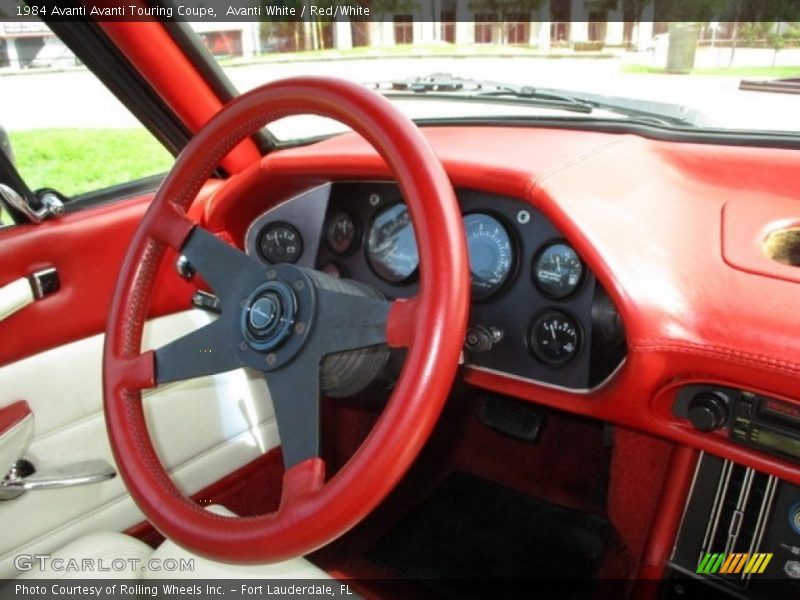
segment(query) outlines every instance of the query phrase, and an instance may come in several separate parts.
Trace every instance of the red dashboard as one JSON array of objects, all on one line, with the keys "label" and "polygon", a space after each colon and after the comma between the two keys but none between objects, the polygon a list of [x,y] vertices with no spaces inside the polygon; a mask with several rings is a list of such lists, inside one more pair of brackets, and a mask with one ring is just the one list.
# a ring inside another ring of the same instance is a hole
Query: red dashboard
[{"label": "red dashboard", "polygon": [[[576,392],[536,383],[530,380],[466,367],[464,376],[468,383],[567,411],[617,423],[724,456],[798,484],[800,472],[792,462],[735,445],[723,432],[703,433],[672,413],[678,388],[696,382],[723,385],[759,393],[791,403],[800,398],[800,313],[796,309],[798,295],[797,268],[771,261],[760,252],[764,233],[800,221],[800,182],[797,178],[800,156],[792,150],[659,141],[634,136],[524,127],[431,127],[424,130],[455,186],[521,199],[545,215],[580,254],[615,303],[626,329],[627,355],[619,370],[604,384],[589,391]],[[387,180],[389,172],[375,152],[356,135],[343,135],[317,144],[271,154],[259,166],[236,176],[202,207],[206,227],[227,231],[241,245],[248,224],[266,209],[324,181]]]}]

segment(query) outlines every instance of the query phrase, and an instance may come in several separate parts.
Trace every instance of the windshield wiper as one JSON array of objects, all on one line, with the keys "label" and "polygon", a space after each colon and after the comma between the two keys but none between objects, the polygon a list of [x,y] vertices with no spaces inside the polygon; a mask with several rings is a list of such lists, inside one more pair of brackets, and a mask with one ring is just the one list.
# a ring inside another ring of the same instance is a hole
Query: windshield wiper
[{"label": "windshield wiper", "polygon": [[518,85],[457,77],[450,74],[438,73],[432,75],[387,81],[373,84],[374,89],[393,97],[412,97],[419,95],[442,97],[489,99],[522,103],[590,114],[595,109],[607,110],[637,120],[662,125],[677,126],[700,126],[704,117],[698,111],[681,105],[584,92],[578,92],[524,85]]},{"label": "windshield wiper", "polygon": [[439,73],[427,76],[373,83],[373,88],[387,95],[412,97],[420,94],[431,95],[456,96],[460,98],[485,98],[521,100],[541,106],[590,114],[594,110],[591,104],[567,95],[549,90],[545,91],[531,86],[520,86],[483,80],[478,80],[456,77],[449,74]]}]

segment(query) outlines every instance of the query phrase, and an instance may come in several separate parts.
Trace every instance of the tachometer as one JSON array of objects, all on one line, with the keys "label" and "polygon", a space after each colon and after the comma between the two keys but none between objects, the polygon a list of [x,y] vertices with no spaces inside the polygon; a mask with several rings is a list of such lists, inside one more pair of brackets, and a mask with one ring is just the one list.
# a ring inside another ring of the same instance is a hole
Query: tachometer
[{"label": "tachometer", "polygon": [[409,279],[417,270],[419,263],[418,251],[409,213],[405,205],[401,204],[395,204],[382,210],[376,214],[369,229],[366,252],[367,259],[374,272],[380,277],[392,283],[401,283]]},{"label": "tachometer", "polygon": [[507,280],[512,271],[513,259],[513,252],[511,239],[505,227],[495,218],[483,213],[473,213],[464,217],[463,221],[468,245],[471,276],[472,299],[484,299],[498,291]]},{"label": "tachometer", "polygon": [[558,242],[545,247],[538,255],[533,264],[532,275],[534,281],[538,288],[547,296],[558,299],[567,297],[577,290],[580,284],[584,273],[583,263],[573,248],[562,242]]}]

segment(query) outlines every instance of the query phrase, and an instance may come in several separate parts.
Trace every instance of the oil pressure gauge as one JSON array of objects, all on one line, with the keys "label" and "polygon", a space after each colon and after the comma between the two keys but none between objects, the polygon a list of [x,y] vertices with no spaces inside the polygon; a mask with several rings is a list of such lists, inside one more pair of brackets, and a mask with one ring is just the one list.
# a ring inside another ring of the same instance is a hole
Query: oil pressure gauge
[{"label": "oil pressure gauge", "polygon": [[535,318],[528,334],[528,340],[529,346],[536,357],[549,365],[563,365],[574,359],[580,350],[581,334],[579,325],[572,317],[561,311],[549,309],[538,314]]},{"label": "oil pressure gauge", "polygon": [[355,222],[349,214],[339,211],[333,215],[326,227],[326,242],[329,248],[338,255],[346,255],[352,250],[356,242],[357,232]]}]

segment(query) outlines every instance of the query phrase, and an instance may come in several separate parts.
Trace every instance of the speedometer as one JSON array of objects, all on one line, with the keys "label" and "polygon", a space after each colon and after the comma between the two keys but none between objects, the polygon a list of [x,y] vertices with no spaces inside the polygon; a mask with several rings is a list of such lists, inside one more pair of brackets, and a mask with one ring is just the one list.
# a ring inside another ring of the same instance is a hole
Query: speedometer
[{"label": "speedometer", "polygon": [[482,213],[473,213],[464,217],[463,221],[468,245],[471,276],[471,286],[473,299],[480,300],[490,296],[499,290],[508,279],[511,273],[513,264],[513,252],[511,238],[502,223],[492,216]]},{"label": "speedometer", "polygon": [[395,204],[382,210],[376,214],[369,229],[366,252],[367,259],[374,272],[383,279],[392,283],[401,283],[406,281],[416,272],[419,262],[418,252],[409,212],[404,204]]}]

